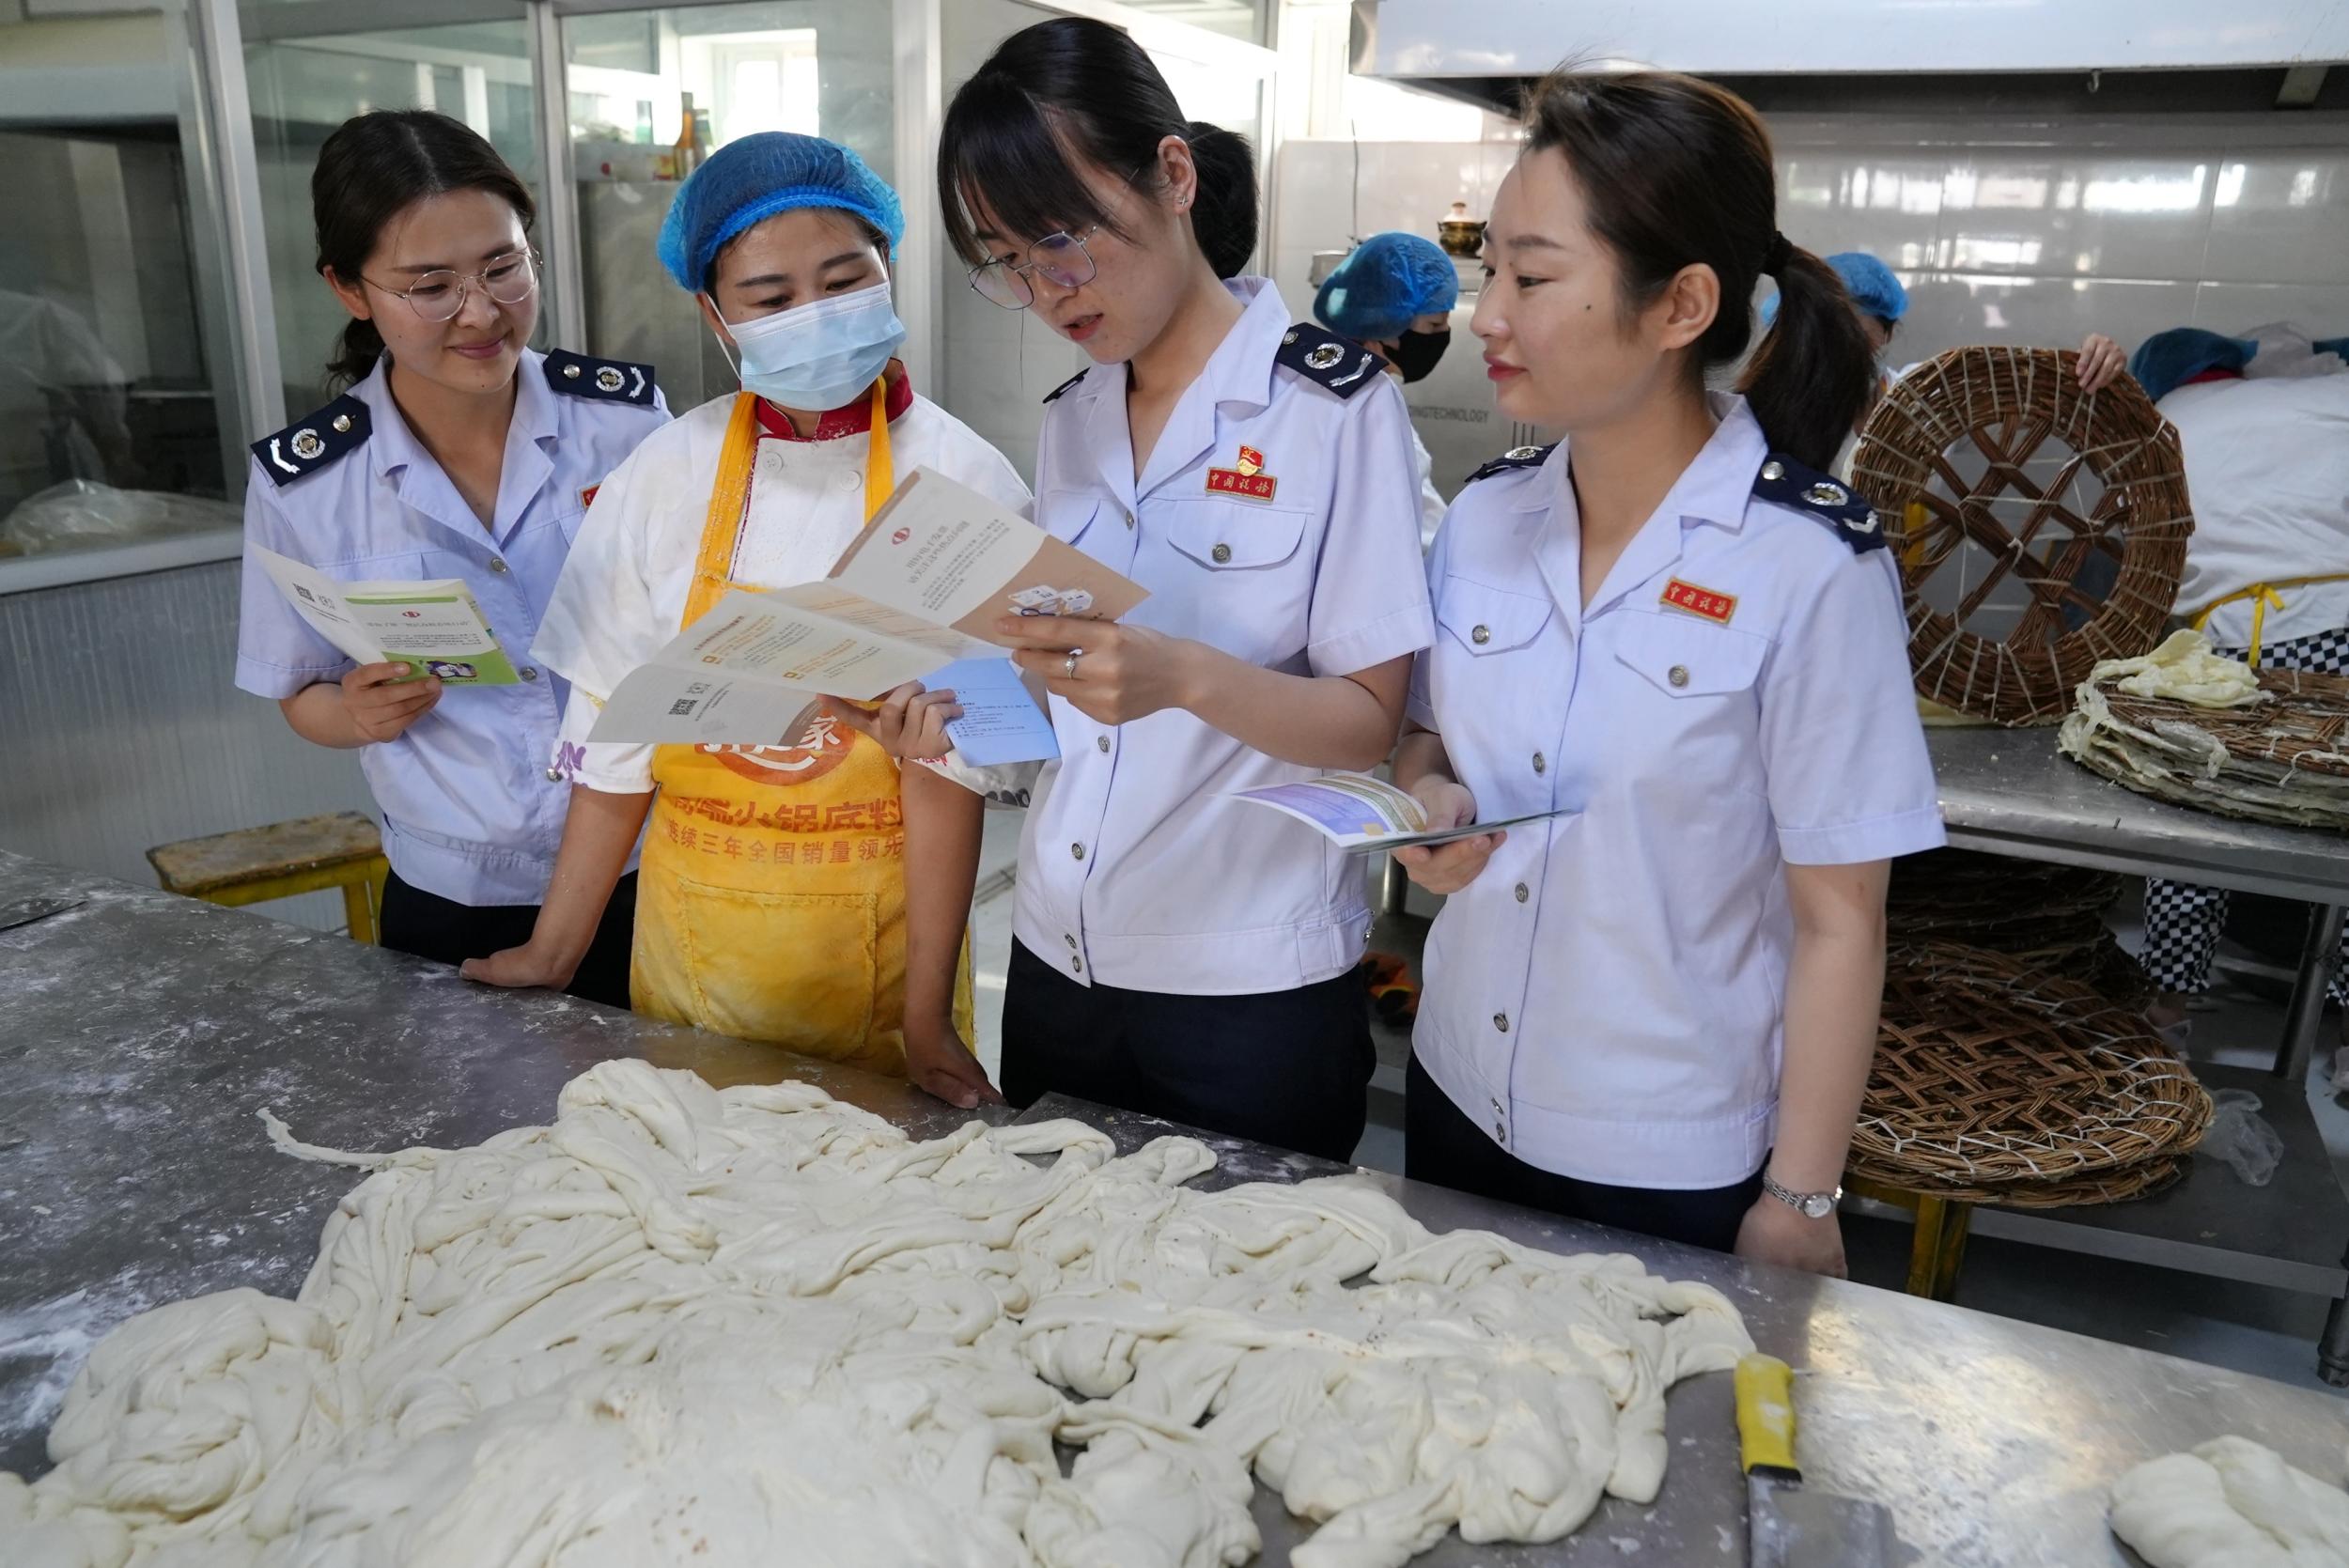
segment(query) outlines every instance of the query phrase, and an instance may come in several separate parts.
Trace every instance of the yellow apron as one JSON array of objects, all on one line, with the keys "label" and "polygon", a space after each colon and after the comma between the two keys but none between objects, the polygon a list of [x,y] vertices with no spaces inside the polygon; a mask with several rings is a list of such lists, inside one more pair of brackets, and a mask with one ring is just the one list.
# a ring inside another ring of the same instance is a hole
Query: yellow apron
[{"label": "yellow apron", "polygon": [[2198,631],[2204,631],[2213,613],[2224,605],[2246,599],[2254,600],[2248,642],[2248,662],[2254,670],[2259,667],[2263,643],[2264,614],[2269,608],[2283,609],[2286,605],[2279,590],[2349,580],[2349,574],[2332,573],[2259,582],[2221,597],[2192,616],[2190,624]]},{"label": "yellow apron", "polygon": [[[904,1073],[902,1024],[907,952],[900,788],[896,764],[873,740],[819,714],[791,746],[660,745],[654,753],[656,797],[642,851],[631,977],[631,1003],[641,1013],[891,1074]],[[747,507],[759,433],[753,395],[739,395],[727,430],[683,620],[690,626],[726,591]],[[894,489],[883,383],[874,383],[865,490],[867,521]],[[967,944],[954,1011],[967,1041],[971,1036]]]}]

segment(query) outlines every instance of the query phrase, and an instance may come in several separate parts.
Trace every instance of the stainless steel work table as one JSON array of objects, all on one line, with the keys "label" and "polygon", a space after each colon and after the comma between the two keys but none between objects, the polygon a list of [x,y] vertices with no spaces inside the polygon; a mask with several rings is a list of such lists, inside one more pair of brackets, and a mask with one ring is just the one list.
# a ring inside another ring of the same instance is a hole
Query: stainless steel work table
[{"label": "stainless steel work table", "polygon": [[2319,1349],[2319,1371],[2329,1382],[2349,1384],[2349,1274],[2341,1254],[2349,1239],[2349,1208],[2307,1102],[2305,1082],[2349,899],[2349,835],[2236,820],[2144,797],[2107,781],[2059,753],[2053,728],[2021,730],[1937,729],[1927,735],[1952,846],[2025,859],[2176,879],[2303,901],[2315,905],[2274,1074],[2195,1063],[2206,1087],[2250,1089],[2285,1141],[2284,1161],[2268,1188],[2249,1188],[2217,1160],[2197,1158],[2185,1181],[2155,1198],[2121,1204],[2031,1212],[1981,1208],[1972,1215],[1972,1233],[2331,1296],[2334,1304]]},{"label": "stainless steel work table", "polygon": [[[801,1076],[922,1136],[940,1133],[964,1117],[900,1083],[540,994],[486,992],[400,955],[0,854],[0,909],[80,899],[77,907],[0,932],[0,1467],[43,1468],[39,1437],[91,1340],[132,1311],[237,1283],[289,1295],[307,1271],[320,1224],[355,1175],[276,1155],[256,1115],[272,1107],[305,1139],[346,1146],[459,1145],[551,1116],[560,1084],[598,1060],[629,1053],[698,1071],[717,1084]],[[1889,1502],[1916,1560],[1984,1568],[2127,1563],[2103,1527],[2104,1487],[2132,1463],[2231,1432],[2252,1436],[2328,1482],[2341,1480],[2349,1412],[2322,1394],[1882,1291],[1770,1269],[1371,1175],[1431,1227],[1480,1226],[1543,1249],[1626,1250],[1660,1273],[1712,1281],[1736,1300],[1758,1342],[1809,1374],[1798,1386],[1803,1460],[1816,1483]],[[1423,1560],[1432,1564],[1742,1563],[1745,1516],[1725,1376],[1688,1382],[1671,1397],[1672,1467],[1653,1509],[1610,1503],[1579,1535],[1550,1547],[1470,1547],[1452,1538]],[[1295,1179],[1328,1167],[1260,1147],[1221,1142],[1225,1178]],[[1080,1113],[1131,1148],[1157,1127],[1098,1108],[1046,1102],[1029,1114]],[[1260,1491],[1270,1564],[1302,1532]]]}]

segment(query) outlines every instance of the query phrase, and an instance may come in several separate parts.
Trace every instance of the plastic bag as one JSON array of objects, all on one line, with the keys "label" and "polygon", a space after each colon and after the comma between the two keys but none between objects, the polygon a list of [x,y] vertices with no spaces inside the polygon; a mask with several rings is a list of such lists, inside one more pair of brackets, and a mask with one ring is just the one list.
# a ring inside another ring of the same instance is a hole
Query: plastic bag
[{"label": "plastic bag", "polygon": [[2257,1113],[2263,1105],[2258,1096],[2245,1090],[2226,1089],[2213,1094],[2216,1115],[2196,1153],[2214,1156],[2226,1161],[2243,1182],[2258,1188],[2268,1185],[2280,1162],[2284,1147],[2278,1132]]},{"label": "plastic bag", "polygon": [[126,490],[85,479],[72,479],[39,491],[16,506],[0,524],[0,540],[29,555],[114,546],[149,538],[241,526],[241,509],[227,501],[146,490]]}]

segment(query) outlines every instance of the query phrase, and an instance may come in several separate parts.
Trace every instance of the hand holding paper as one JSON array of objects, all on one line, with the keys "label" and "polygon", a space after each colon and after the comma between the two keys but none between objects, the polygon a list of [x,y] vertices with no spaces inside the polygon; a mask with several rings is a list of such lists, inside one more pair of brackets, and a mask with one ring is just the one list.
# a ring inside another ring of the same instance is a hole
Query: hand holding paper
[{"label": "hand holding paper", "polygon": [[1350,853],[1439,845],[1499,831],[1510,827],[1571,815],[1565,810],[1533,814],[1492,822],[1466,823],[1439,830],[1429,828],[1425,811],[1415,798],[1390,783],[1364,774],[1332,773],[1319,779],[1239,792],[1232,798],[1268,807],[1307,824]]},{"label": "hand holding paper", "polygon": [[904,482],[823,580],[767,593],[736,588],[620,684],[608,700],[590,738],[630,743],[777,744],[820,695],[867,703],[958,660],[988,657],[1007,642],[994,628],[1019,598],[1040,605],[1042,587],[1064,608],[1081,597],[1101,618],[1123,614],[1145,596],[1139,586],[982,496],[931,470],[921,469]]},{"label": "hand holding paper", "polygon": [[247,549],[302,618],[359,666],[403,662],[410,667],[407,681],[433,677],[449,686],[518,684],[519,677],[461,580],[338,583],[306,564],[250,544]]}]

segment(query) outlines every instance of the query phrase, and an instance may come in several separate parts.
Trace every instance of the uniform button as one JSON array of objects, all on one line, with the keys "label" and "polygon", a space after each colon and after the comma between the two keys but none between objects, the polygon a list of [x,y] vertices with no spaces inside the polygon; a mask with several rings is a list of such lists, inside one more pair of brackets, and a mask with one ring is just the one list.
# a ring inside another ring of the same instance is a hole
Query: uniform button
[{"label": "uniform button", "polygon": [[1493,1131],[1497,1141],[1506,1143],[1505,1126],[1501,1120],[1495,1120]]},{"label": "uniform button", "polygon": [[1085,859],[1085,849],[1081,843],[1073,843],[1070,847],[1072,859],[1081,862]]},{"label": "uniform button", "polygon": [[1123,513],[1123,519],[1125,525],[1130,529],[1136,525],[1136,517],[1132,511],[1128,510]]},{"label": "uniform button", "polygon": [[1073,936],[1074,935],[1065,934],[1065,940],[1072,952],[1076,950],[1077,944]]},{"label": "uniform button", "polygon": [[1527,884],[1521,882],[1517,884],[1514,889],[1514,894],[1517,901],[1522,905],[1530,900],[1530,890]]},{"label": "uniform button", "polygon": [[1072,972],[1081,973],[1083,967],[1081,957],[1072,956],[1070,960]]},{"label": "uniform button", "polygon": [[1232,552],[1228,544],[1219,543],[1211,551],[1212,559],[1218,564],[1224,564],[1230,561]]},{"label": "uniform button", "polygon": [[1685,665],[1672,665],[1668,673],[1668,681],[1673,688],[1685,688],[1689,682],[1689,672]]},{"label": "uniform button", "polygon": [[549,767],[545,771],[544,775],[549,782],[560,782],[563,777],[562,769],[555,767]]},{"label": "uniform button", "polygon": [[1492,1020],[1497,1031],[1503,1033],[1509,1032],[1510,1025],[1506,1013],[1497,1013]]},{"label": "uniform button", "polygon": [[1488,627],[1481,624],[1473,628],[1470,634],[1471,640],[1475,644],[1482,645],[1487,644],[1490,640],[1490,631]]},{"label": "uniform button", "polygon": [[1532,754],[1532,768],[1538,774],[1546,773],[1547,764],[1545,755],[1539,752]]},{"label": "uniform button", "polygon": [[509,568],[506,562],[502,558],[490,558],[490,567],[493,572],[503,574],[507,572]]},{"label": "uniform button", "polygon": [[1111,751],[1111,743],[1106,736],[1097,737],[1097,746],[1099,752],[1106,753]]},{"label": "uniform button", "polygon": [[535,667],[523,666],[517,672],[523,680],[535,682],[539,678],[539,673]]}]

